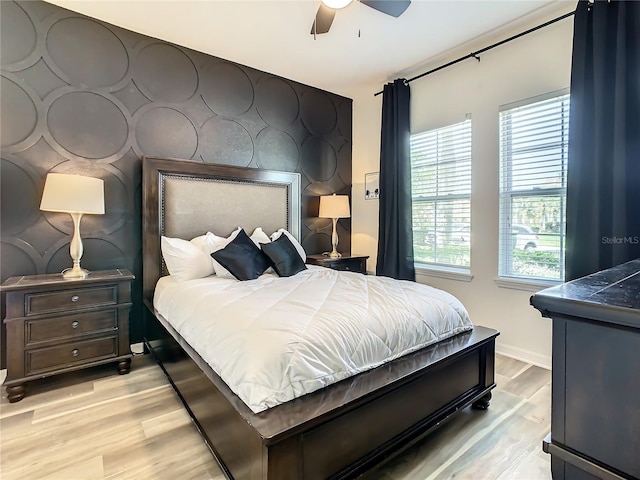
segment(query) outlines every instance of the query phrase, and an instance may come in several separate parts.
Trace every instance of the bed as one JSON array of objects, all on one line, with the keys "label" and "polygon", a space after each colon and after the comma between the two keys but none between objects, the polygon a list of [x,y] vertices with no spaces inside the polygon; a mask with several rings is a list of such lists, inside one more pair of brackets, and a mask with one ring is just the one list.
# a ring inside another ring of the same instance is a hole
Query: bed
[{"label": "bed", "polygon": [[386,363],[258,412],[238,397],[194,347],[154,306],[154,293],[159,280],[168,273],[161,254],[161,236],[191,239],[207,231],[224,236],[240,224],[248,231],[261,226],[266,232],[284,228],[298,238],[301,226],[300,205],[300,179],[299,174],[233,167],[181,160],[143,158],[143,291],[145,307],[144,330],[145,345],[163,369],[225,474],[235,479],[278,479],[355,478],[391,458],[423,437],[455,413],[469,405],[482,410],[488,407],[494,383],[495,340],[498,331],[478,326],[406,354]]}]

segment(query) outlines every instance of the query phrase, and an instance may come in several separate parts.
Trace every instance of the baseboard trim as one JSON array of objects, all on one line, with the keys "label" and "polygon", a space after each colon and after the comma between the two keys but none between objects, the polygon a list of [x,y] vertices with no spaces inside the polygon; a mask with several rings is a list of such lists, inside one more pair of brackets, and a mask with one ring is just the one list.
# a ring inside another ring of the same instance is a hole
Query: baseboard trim
[{"label": "baseboard trim", "polygon": [[529,363],[546,369],[551,370],[552,362],[551,356],[544,355],[534,352],[516,347],[508,345],[501,344],[497,341],[496,348],[496,353]]}]

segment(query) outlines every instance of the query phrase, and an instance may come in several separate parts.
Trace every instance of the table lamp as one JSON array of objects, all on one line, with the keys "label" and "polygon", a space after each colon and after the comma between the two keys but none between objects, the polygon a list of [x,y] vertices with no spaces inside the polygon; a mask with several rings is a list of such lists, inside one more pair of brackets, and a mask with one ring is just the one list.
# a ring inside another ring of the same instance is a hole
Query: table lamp
[{"label": "table lamp", "polygon": [[341,254],[337,252],[338,238],[336,227],[337,221],[340,218],[350,218],[349,197],[346,195],[336,195],[335,193],[332,195],[320,196],[319,217],[322,218],[331,218],[333,222],[332,241],[332,250],[329,256],[333,258],[341,257]]},{"label": "table lamp", "polygon": [[101,179],[70,174],[49,173],[46,178],[40,207],[41,211],[62,212],[69,213],[73,219],[74,227],[73,237],[70,246],[70,255],[73,260],[73,267],[63,271],[63,278],[68,279],[85,278],[89,272],[80,267],[80,260],[83,254],[83,246],[80,234],[80,222],[84,214],[104,214],[104,181]]}]

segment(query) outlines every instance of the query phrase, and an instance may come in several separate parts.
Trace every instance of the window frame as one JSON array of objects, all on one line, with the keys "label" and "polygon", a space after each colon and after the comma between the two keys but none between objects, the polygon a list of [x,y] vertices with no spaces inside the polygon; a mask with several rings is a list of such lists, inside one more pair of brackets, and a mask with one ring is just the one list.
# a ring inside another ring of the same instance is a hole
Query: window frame
[{"label": "window frame", "polygon": [[[499,216],[498,275],[496,282],[501,287],[512,288],[533,291],[563,283],[565,276],[565,268],[564,261],[566,253],[566,204],[568,157],[568,138],[569,134],[568,119],[570,108],[570,95],[569,88],[565,88],[500,106],[498,119],[499,127],[498,145],[499,149]],[[513,162],[509,160],[509,168],[505,169],[507,161],[504,157],[503,150],[511,151],[512,140],[509,135],[508,139],[503,139],[503,127],[502,116],[504,112],[554,99],[559,99],[566,96],[569,103],[566,118],[562,118],[562,125],[561,129],[562,141],[560,145],[562,150],[560,164],[562,182],[563,186],[546,188],[542,189],[534,187],[523,190],[513,190]],[[513,261],[514,255],[511,214],[514,199],[527,197],[559,197],[561,207],[564,211],[560,218],[559,249],[559,256],[560,278],[550,278],[538,276],[517,274],[513,272]]]},{"label": "window frame", "polygon": [[[467,114],[463,121],[420,132],[412,133],[410,137],[411,145],[410,149],[412,177],[412,189],[411,193],[412,209],[412,217],[414,213],[414,206],[415,202],[432,203],[434,210],[434,218],[437,214],[438,208],[438,202],[448,202],[462,200],[468,201],[468,222],[455,222],[461,226],[467,228],[469,233],[468,258],[468,265],[458,265],[441,262],[431,262],[415,259],[416,237],[414,233],[414,264],[417,274],[464,281],[470,281],[473,277],[471,273],[471,211],[472,189],[472,160],[473,128],[471,115]],[[440,171],[436,167],[436,177],[434,187],[436,193],[432,195],[424,195],[420,196],[414,195],[413,182],[415,168],[419,168],[414,165],[414,153],[413,142],[416,137],[422,137],[432,133],[437,135],[446,130],[455,127],[464,128],[463,134],[468,137],[468,144],[465,143],[463,148],[468,148],[468,166],[461,162],[448,159],[441,160],[439,153],[437,153],[437,161],[431,165],[441,166],[460,165],[464,168],[468,168],[468,190],[464,193],[442,194],[438,193],[438,183],[440,179]],[[438,232],[437,226],[434,237],[452,232]],[[437,253],[437,238],[435,248]]]}]

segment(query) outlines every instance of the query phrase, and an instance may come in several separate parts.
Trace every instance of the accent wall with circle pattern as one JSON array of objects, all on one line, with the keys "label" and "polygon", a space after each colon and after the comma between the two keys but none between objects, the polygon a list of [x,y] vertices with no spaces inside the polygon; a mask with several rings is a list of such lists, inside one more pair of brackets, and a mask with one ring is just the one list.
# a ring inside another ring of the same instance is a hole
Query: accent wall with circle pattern
[{"label": "accent wall with circle pattern", "polygon": [[[331,220],[318,218],[318,196],[331,193],[351,194],[352,100],[261,71],[132,32],[41,1],[4,1],[0,3],[1,119],[0,143],[1,211],[1,277],[59,272],[70,266],[69,244],[74,229],[70,215],[39,211],[39,204],[47,172],[83,174],[105,180],[105,215],[84,215],[81,230],[84,246],[83,266],[92,270],[125,267],[136,273],[131,341],[140,341],[142,255],[141,248],[141,159],[143,155],[184,159],[262,169],[300,172],[302,180],[302,243],[309,254],[331,250]],[[339,220],[340,251],[350,252],[350,219]]]}]

